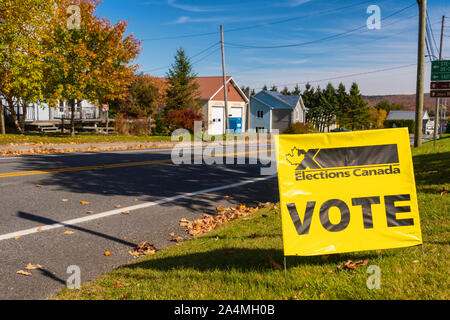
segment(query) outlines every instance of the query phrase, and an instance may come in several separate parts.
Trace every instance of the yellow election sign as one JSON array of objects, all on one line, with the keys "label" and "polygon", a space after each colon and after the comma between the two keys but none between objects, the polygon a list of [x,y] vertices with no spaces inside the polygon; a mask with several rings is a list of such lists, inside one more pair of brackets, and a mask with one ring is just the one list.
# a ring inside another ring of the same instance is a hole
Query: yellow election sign
[{"label": "yellow election sign", "polygon": [[422,244],[422,240],[409,136],[407,128],[394,129],[318,134],[276,136],[276,150],[280,196],[284,250],[285,256],[299,255],[306,256],[413,246]]}]

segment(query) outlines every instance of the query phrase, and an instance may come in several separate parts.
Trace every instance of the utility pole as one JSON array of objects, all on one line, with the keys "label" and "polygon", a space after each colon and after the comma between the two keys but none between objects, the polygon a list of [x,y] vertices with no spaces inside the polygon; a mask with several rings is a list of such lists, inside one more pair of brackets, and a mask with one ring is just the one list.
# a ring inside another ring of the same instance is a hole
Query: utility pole
[{"label": "utility pole", "polygon": [[225,107],[224,105],[225,110],[226,128],[226,133],[228,133],[230,128],[229,121],[228,103],[227,98],[227,81],[226,76],[225,61],[224,40],[223,29],[223,25],[220,26],[221,40],[222,60],[223,81],[224,91],[224,99]]},{"label": "utility pole", "polygon": [[424,95],[424,68],[425,56],[426,16],[427,0],[416,0],[419,6],[419,21],[418,44],[418,54],[417,77],[416,97],[415,124],[414,147],[420,147],[422,144],[423,111]]},{"label": "utility pole", "polygon": [[[436,147],[436,141],[438,137],[439,134],[439,137],[442,133],[442,129],[438,131],[438,127],[441,127],[440,114],[440,107],[442,110],[442,106],[440,106],[440,98],[437,98],[436,101],[435,112],[434,133],[434,147]],[[444,36],[445,20],[445,16],[442,16],[441,36],[440,43],[439,60],[443,60],[443,42]]]}]

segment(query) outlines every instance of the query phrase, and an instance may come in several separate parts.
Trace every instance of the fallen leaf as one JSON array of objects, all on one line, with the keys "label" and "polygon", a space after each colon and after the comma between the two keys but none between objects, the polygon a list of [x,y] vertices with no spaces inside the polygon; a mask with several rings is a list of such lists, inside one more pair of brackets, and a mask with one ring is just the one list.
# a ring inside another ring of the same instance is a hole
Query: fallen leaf
[{"label": "fallen leaf", "polygon": [[419,260],[415,260],[411,263],[415,264],[419,263]]},{"label": "fallen leaf", "polygon": [[173,237],[175,236],[175,232],[174,234],[173,232],[169,234],[172,238]]},{"label": "fallen leaf", "polygon": [[88,205],[91,203],[89,202],[85,201],[81,201],[79,202],[83,205]]},{"label": "fallen leaf", "polygon": [[26,276],[31,276],[32,274],[28,272],[21,270],[20,270],[15,273]]},{"label": "fallen leaf", "polygon": [[376,250],[377,255],[378,254],[381,254],[383,252],[381,251],[383,250],[380,249]]},{"label": "fallen leaf", "polygon": [[332,274],[335,272],[331,270],[326,270],[327,273]]},{"label": "fallen leaf", "polygon": [[352,261],[353,260],[349,260],[343,264],[338,266],[338,269],[343,269],[345,268],[354,270],[355,269],[359,266],[365,266],[368,264],[368,260],[360,260],[356,262]]},{"label": "fallen leaf", "polygon": [[25,268],[26,270],[30,270],[41,269],[42,267],[42,266],[38,264],[34,265],[33,266],[30,262]]},{"label": "fallen leaf", "polygon": [[114,205],[115,208],[121,208],[121,205]]},{"label": "fallen leaf", "polygon": [[37,230],[38,232],[42,232],[42,227],[38,227]]},{"label": "fallen leaf", "polygon": [[96,212],[92,211],[87,211],[86,214],[93,214]]},{"label": "fallen leaf", "polygon": [[130,215],[130,211],[125,211],[121,213],[124,215]]},{"label": "fallen leaf", "polygon": [[218,206],[217,209],[217,211],[223,211],[222,207],[220,206]]},{"label": "fallen leaf", "polygon": [[42,188],[43,186],[39,184],[36,184],[37,189],[38,188]]},{"label": "fallen leaf", "polygon": [[68,199],[61,199],[62,202],[68,202],[70,200]]},{"label": "fallen leaf", "polygon": [[442,191],[441,192],[441,196],[443,196],[447,194],[448,192],[445,187],[444,187]]},{"label": "fallen leaf", "polygon": [[172,237],[171,241],[173,242],[178,242],[176,243],[181,242],[184,240],[182,237],[178,236],[174,236],[175,237]]},{"label": "fallen leaf", "polygon": [[136,247],[134,251],[128,251],[129,254],[133,256],[142,256],[146,255],[155,254],[157,251],[157,249],[152,245],[145,241],[136,246]]},{"label": "fallen leaf", "polygon": [[111,252],[107,251],[105,251],[104,254],[106,256],[110,256],[111,254]]},{"label": "fallen leaf", "polygon": [[16,236],[15,235],[14,240],[17,240],[21,238],[20,236]]},{"label": "fallen leaf", "polygon": [[269,254],[268,257],[270,263],[272,267],[276,269],[281,270],[282,268],[278,263],[277,264]]},{"label": "fallen leaf", "polygon": [[75,233],[76,232],[70,231],[66,231],[62,234],[67,235],[71,235]]}]

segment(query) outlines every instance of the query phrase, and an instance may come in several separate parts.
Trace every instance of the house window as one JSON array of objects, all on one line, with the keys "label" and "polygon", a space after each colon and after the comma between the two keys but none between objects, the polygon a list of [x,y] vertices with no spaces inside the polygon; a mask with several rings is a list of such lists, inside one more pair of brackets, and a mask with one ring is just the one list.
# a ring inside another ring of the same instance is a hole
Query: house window
[{"label": "house window", "polygon": [[296,110],[295,116],[295,120],[298,122],[300,119],[300,115],[299,110]]},{"label": "house window", "polygon": [[64,113],[64,101],[60,101],[59,106],[59,111],[62,113]]},{"label": "house window", "polygon": [[260,110],[258,110],[257,113],[257,118],[263,118],[264,116],[264,111]]},{"label": "house window", "polygon": [[263,127],[256,127],[256,131],[257,133],[264,132],[262,133],[266,132],[265,128]]}]

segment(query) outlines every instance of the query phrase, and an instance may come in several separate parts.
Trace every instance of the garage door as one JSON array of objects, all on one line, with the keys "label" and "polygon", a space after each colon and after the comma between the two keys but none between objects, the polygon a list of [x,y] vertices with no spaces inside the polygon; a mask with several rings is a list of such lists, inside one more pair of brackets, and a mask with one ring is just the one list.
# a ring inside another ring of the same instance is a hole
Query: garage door
[{"label": "garage door", "polygon": [[209,130],[209,134],[214,135],[219,135],[224,133],[225,131],[225,119],[224,121],[225,116],[224,107],[217,107],[213,106],[211,112],[211,118]]}]

